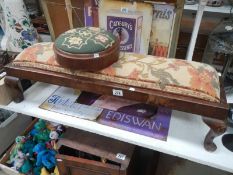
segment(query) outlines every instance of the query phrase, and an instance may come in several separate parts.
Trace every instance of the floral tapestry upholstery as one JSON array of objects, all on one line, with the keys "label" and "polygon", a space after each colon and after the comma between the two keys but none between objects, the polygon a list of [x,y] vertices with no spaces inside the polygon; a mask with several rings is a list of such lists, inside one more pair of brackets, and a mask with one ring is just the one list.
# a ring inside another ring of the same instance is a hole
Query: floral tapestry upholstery
[{"label": "floral tapestry upholstery", "polygon": [[73,71],[69,69],[63,68],[56,62],[53,49],[53,43],[39,43],[26,49],[17,56],[13,63],[16,66],[31,67],[51,71],[86,77],[113,82],[136,87],[140,87],[178,94],[184,95],[215,102],[219,102],[220,96],[220,86],[218,74],[214,68],[206,64],[195,62],[189,62],[184,60],[174,59],[168,59],[160,57],[130,53],[122,53],[120,60],[107,68],[95,73],[89,72]]},{"label": "floral tapestry upholstery", "polygon": [[94,27],[84,27],[82,28],[72,29],[62,34],[56,39],[55,44],[56,48],[63,51],[74,54],[83,54],[98,53],[107,49],[111,47],[116,41],[116,37],[111,33],[102,29]]}]

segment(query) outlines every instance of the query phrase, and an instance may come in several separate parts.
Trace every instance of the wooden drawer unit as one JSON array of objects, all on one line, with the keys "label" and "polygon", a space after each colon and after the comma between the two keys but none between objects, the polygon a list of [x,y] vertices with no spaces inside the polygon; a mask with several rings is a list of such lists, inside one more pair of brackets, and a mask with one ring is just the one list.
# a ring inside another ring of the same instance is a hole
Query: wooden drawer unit
[{"label": "wooden drawer unit", "polygon": [[126,143],[108,138],[98,135],[78,130],[73,128],[69,128],[66,132],[64,136],[58,143],[58,147],[59,153],[57,156],[57,162],[60,174],[65,175],[133,175],[133,167],[135,159],[132,158],[134,151],[134,146]]}]

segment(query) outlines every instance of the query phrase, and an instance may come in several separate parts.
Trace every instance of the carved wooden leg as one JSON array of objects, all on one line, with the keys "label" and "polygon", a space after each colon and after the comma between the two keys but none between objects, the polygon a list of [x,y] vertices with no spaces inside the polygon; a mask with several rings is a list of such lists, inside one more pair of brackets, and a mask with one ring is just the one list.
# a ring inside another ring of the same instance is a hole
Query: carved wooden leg
[{"label": "carved wooden leg", "polygon": [[14,77],[10,76],[6,76],[5,79],[5,83],[10,90],[10,94],[14,102],[18,103],[24,100],[23,91],[19,78]]},{"label": "carved wooden leg", "polygon": [[202,118],[205,123],[210,127],[210,129],[205,138],[204,143],[204,147],[207,151],[212,152],[216,150],[217,148],[216,144],[213,141],[216,137],[221,135],[222,134],[226,131],[226,127],[227,127],[225,122],[220,120],[216,120],[203,117],[204,118]]}]

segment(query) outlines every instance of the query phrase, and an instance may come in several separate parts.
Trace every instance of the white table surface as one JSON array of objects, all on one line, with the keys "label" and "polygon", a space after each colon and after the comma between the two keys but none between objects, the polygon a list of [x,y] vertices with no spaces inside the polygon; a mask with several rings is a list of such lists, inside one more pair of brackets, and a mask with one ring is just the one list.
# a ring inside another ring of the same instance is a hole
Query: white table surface
[{"label": "white table surface", "polygon": [[63,124],[69,126],[105,136],[123,141],[144,147],[168,154],[184,158],[196,162],[233,173],[233,153],[227,150],[221,143],[221,136],[216,138],[215,141],[218,147],[216,151],[212,153],[206,151],[203,146],[204,138],[208,131],[208,127],[202,121],[200,116],[177,111],[173,111],[167,141],[163,141],[130,132],[100,124],[94,121],[90,121],[45,110],[38,107],[41,104],[58,88],[58,86],[38,82],[25,92],[25,100],[22,102],[17,104],[13,102],[6,106],[0,106],[0,107],[17,112],[51,121]]}]

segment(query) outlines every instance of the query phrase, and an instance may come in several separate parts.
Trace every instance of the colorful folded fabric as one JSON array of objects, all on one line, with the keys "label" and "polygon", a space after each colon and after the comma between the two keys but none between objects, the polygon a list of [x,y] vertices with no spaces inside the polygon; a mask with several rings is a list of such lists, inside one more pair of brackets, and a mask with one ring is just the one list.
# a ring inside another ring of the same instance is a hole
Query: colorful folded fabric
[{"label": "colorful folded fabric", "polygon": [[177,94],[196,98],[214,102],[219,102],[220,96],[220,86],[219,77],[216,70],[209,65],[197,62],[175,59],[167,59],[160,57],[130,53],[122,53],[122,57],[114,64],[107,68],[95,73],[91,72],[87,72],[75,71],[63,68],[56,62],[53,49],[53,43],[38,43],[26,49],[17,56],[12,65],[18,66],[29,67],[41,69],[54,72],[85,77],[117,83],[131,86],[144,88]]}]

